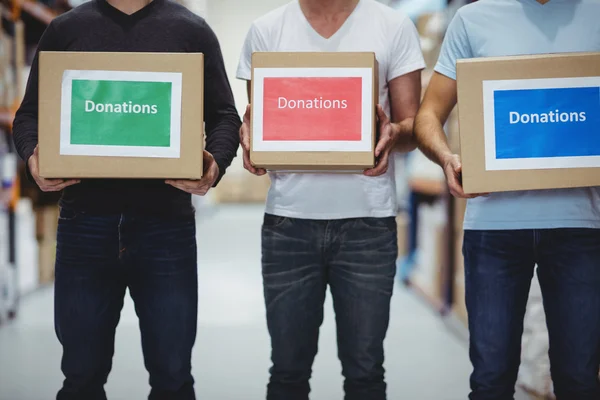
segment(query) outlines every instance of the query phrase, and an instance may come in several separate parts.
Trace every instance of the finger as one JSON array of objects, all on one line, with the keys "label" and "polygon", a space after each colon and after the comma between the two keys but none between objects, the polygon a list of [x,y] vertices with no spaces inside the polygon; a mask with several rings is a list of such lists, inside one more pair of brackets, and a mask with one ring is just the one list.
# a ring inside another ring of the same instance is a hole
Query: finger
[{"label": "finger", "polygon": [[378,176],[382,175],[387,172],[389,160],[389,152],[385,152],[380,159],[375,167],[371,169],[365,171],[366,176]]},{"label": "finger", "polygon": [[244,114],[242,126],[240,128],[240,141],[244,149],[248,151],[250,150],[250,138],[249,140],[250,132],[249,132],[251,113],[251,105],[247,105],[246,110]]},{"label": "finger", "polygon": [[247,122],[248,124],[250,123],[251,113],[251,106],[252,105],[248,104],[245,111],[243,118],[243,122]]},{"label": "finger", "polygon": [[40,186],[48,187],[52,187],[57,186],[65,182],[65,180],[63,179],[49,179],[41,178],[40,176],[39,180]]},{"label": "finger", "polygon": [[460,162],[456,162],[453,166],[454,172],[458,174],[461,174],[462,172],[462,164]]},{"label": "finger", "polygon": [[375,157],[379,157],[384,150],[391,144],[391,139],[389,136],[385,136],[380,139],[376,147],[375,152]]},{"label": "finger", "polygon": [[196,189],[199,185],[196,183],[200,181],[179,180],[169,180],[165,182],[170,185],[178,188],[182,190],[188,191]]},{"label": "finger", "polygon": [[209,188],[205,188],[207,189],[197,190],[199,191],[194,191],[193,194],[200,196],[205,196],[208,192],[211,189]]},{"label": "finger", "polygon": [[56,190],[54,191],[60,191],[69,186],[71,186],[80,183],[80,181],[78,180],[67,180],[62,183],[62,184],[52,187]]},{"label": "finger", "polygon": [[176,188],[185,192],[192,193],[192,189],[191,189],[187,187],[182,184],[174,182],[168,182],[166,183],[175,188]]},{"label": "finger", "polygon": [[40,186],[42,186],[46,188],[53,188],[70,186],[81,182],[77,179],[71,179],[67,180],[63,179],[48,179],[40,178],[41,182]]},{"label": "finger", "polygon": [[249,153],[246,151],[244,151],[243,156],[243,160],[244,168],[253,174],[257,174],[257,170],[252,164],[249,157]]},{"label": "finger", "polygon": [[247,125],[243,124],[240,129],[240,142],[242,146],[244,151],[250,151],[250,141],[248,129]]}]

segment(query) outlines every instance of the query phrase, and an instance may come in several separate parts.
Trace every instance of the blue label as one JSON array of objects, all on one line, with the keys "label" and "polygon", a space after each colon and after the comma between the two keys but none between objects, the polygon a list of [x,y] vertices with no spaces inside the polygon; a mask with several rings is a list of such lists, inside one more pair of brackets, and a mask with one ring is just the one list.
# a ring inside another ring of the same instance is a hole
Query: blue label
[{"label": "blue label", "polygon": [[496,159],[562,157],[587,156],[600,156],[600,88],[584,88],[503,90],[494,91]]}]

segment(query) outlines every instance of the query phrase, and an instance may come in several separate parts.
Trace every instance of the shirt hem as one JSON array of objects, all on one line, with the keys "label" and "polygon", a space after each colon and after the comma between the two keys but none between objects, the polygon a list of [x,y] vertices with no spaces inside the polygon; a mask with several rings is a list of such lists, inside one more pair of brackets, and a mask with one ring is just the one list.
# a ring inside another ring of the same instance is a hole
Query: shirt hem
[{"label": "shirt hem", "polygon": [[392,80],[410,73],[415,71],[422,70],[426,68],[426,65],[424,61],[418,61],[411,64],[404,66],[393,71],[393,73],[388,74],[388,82],[392,81]]},{"label": "shirt hem", "polygon": [[272,208],[266,207],[265,213],[281,217],[298,219],[319,220],[335,220],[359,218],[381,218],[396,217],[396,212],[391,210],[376,212],[364,212],[342,213],[338,213],[334,214],[330,213],[312,213],[293,211],[286,210],[278,208]]},{"label": "shirt hem", "polygon": [[595,229],[600,229],[600,220],[596,221],[584,220],[559,220],[549,221],[546,220],[542,221],[490,221],[464,222],[463,226],[463,230],[515,230],[548,229],[565,229],[572,228]]},{"label": "shirt hem", "polygon": [[437,64],[434,69],[434,71],[439,73],[451,79],[456,80],[456,72],[452,70],[452,69],[440,64]]}]

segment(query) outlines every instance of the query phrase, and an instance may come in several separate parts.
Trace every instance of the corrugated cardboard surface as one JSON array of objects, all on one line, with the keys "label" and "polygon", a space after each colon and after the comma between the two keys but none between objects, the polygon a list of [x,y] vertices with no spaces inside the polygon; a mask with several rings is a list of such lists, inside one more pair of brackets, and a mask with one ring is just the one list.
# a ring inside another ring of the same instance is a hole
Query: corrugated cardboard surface
[{"label": "corrugated cardboard surface", "polygon": [[[39,115],[39,132],[40,176],[47,178],[165,178],[198,179],[202,177],[202,156],[204,140],[204,128],[203,103],[204,97],[203,55],[199,53],[95,53],[73,52],[40,52]],[[81,70],[168,72],[182,72],[181,150],[179,159],[139,157],[120,157],[74,156],[60,155],[60,141],[61,87],[63,72],[68,69]]]},{"label": "corrugated cardboard surface", "polygon": [[[317,170],[361,170],[372,168],[375,164],[374,150],[375,146],[377,127],[376,110],[374,106],[373,111],[372,152],[277,152],[253,151],[251,144],[250,158],[253,164],[258,167],[273,170],[300,170],[304,171]],[[317,68],[321,67],[344,68],[373,68],[373,105],[379,104],[378,95],[378,64],[374,53],[341,53],[299,52],[291,53],[281,52],[257,52],[252,54],[252,67],[254,76],[254,68]],[[252,99],[254,95],[254,79],[252,79]]]},{"label": "corrugated cardboard surface", "polygon": [[466,193],[479,193],[524,190],[600,186],[600,168],[540,169],[532,170],[486,171],[485,164],[483,86],[483,80],[499,80],[584,77],[591,76],[600,76],[600,53],[580,53],[578,54],[544,55],[459,60],[457,67],[458,97],[460,136],[460,149],[463,169],[462,173],[463,187]]}]

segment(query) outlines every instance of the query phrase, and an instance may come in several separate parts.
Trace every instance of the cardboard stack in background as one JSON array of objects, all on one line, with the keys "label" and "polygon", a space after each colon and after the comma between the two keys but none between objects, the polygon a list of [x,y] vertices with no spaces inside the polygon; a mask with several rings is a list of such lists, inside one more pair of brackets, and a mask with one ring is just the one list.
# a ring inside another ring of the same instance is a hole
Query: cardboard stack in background
[{"label": "cardboard stack in background", "polygon": [[24,91],[26,78],[25,63],[25,29],[22,21],[18,20],[14,22],[14,36],[11,37],[5,34],[0,22],[0,109],[8,110],[18,103]]},{"label": "cardboard stack in background", "polygon": [[408,241],[409,225],[409,216],[406,212],[402,212],[396,217],[397,229],[398,251],[398,258],[402,259],[408,255],[408,249],[409,245]]},{"label": "cardboard stack in background", "polygon": [[247,203],[265,203],[270,185],[270,180],[268,175],[260,176],[255,176],[244,170],[241,172],[226,174],[216,188],[212,191],[212,195],[215,202],[223,204],[230,203],[236,203],[240,204]]},{"label": "cardboard stack in background", "polygon": [[445,295],[444,284],[447,278],[445,273],[446,247],[446,227],[447,225],[444,202],[438,201],[430,205],[424,204],[419,207],[418,214],[418,236],[417,241],[418,245],[416,261],[410,278],[411,284],[424,294],[429,301],[437,307],[442,307],[445,301],[444,299]]},{"label": "cardboard stack in background", "polygon": [[47,206],[36,209],[36,238],[38,243],[39,253],[39,278],[40,284],[46,284],[51,283],[54,279],[54,275],[56,252],[56,238],[59,210],[59,206]]},{"label": "cardboard stack in background", "polygon": [[463,199],[454,199],[454,219],[455,223],[453,229],[454,244],[452,244],[454,247],[454,274],[452,283],[453,285],[453,302],[452,309],[455,315],[467,326],[467,313],[465,301],[465,293],[464,260],[462,251],[463,239],[463,223],[467,200]]}]

